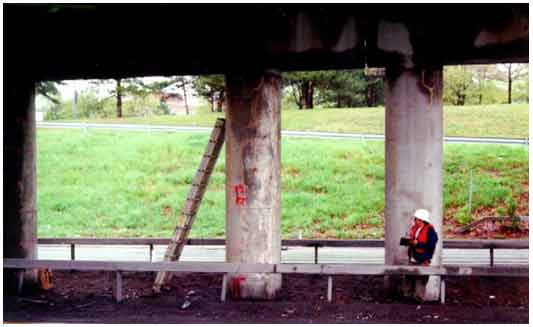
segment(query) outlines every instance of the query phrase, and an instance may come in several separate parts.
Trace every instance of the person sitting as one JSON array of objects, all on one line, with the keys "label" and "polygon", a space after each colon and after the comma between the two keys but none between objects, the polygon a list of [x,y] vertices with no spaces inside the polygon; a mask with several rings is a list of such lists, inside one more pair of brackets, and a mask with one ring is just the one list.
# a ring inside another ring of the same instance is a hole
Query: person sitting
[{"label": "person sitting", "polygon": [[430,265],[438,240],[438,236],[431,222],[428,211],[424,209],[417,209],[414,214],[414,224],[410,231],[409,248],[409,257],[410,264],[417,264],[426,266]]}]

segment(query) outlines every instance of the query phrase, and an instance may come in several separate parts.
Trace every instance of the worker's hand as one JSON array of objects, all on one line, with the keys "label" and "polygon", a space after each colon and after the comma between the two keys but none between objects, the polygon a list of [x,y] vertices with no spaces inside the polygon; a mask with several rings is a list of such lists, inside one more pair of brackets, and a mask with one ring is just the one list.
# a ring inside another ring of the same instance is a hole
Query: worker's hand
[{"label": "worker's hand", "polygon": [[418,244],[416,243],[418,243],[416,239],[415,240],[411,240],[410,243],[414,246]]}]

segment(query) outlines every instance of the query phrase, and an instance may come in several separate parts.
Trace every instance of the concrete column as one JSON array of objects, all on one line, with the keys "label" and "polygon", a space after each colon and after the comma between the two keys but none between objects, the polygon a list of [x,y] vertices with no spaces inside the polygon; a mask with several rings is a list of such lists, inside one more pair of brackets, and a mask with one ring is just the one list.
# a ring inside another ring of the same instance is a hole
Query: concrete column
[{"label": "concrete column", "polygon": [[[386,115],[385,148],[386,187],[385,202],[385,264],[408,264],[407,248],[399,245],[400,238],[407,235],[414,211],[418,208],[426,208],[430,213],[432,222],[439,237],[439,241],[431,265],[436,266],[441,265],[442,251],[442,226],[443,208],[442,175],[443,140],[442,67],[431,69],[386,69],[385,96]],[[431,277],[422,286],[418,280],[417,295],[427,300],[438,300],[440,291],[440,277]],[[398,286],[397,281],[389,280],[388,288]]]},{"label": "concrete column", "polygon": [[[281,122],[280,117],[281,95],[281,77],[277,71],[236,75],[226,75],[227,109],[226,115],[226,261],[236,263],[280,263],[281,253],[280,218],[281,214],[280,150]],[[264,299],[273,299],[281,286],[281,274],[236,274],[228,276],[228,286],[233,298]]]},{"label": "concrete column", "polygon": [[[4,154],[3,164],[4,170],[4,202],[3,245],[5,258],[13,258],[36,259],[37,255],[36,193],[36,163],[35,159],[36,151],[35,116],[35,83],[31,81],[12,81],[4,89]],[[28,270],[24,273],[4,271],[4,286],[8,292],[20,292],[22,281],[27,291],[33,289],[37,284],[37,270]]]}]

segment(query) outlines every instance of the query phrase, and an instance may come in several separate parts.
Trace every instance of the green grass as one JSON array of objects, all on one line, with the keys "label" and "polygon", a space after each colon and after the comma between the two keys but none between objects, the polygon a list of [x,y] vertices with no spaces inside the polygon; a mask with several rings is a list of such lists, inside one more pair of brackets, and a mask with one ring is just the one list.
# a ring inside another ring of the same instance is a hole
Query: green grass
[{"label": "green grass", "polygon": [[[38,148],[38,237],[170,237],[177,215],[185,199],[208,138],[206,134],[119,132],[56,130],[39,130],[37,134]],[[304,237],[327,238],[378,238],[383,236],[384,182],[384,142],[365,142],[318,140],[284,138],[282,142],[282,226],[284,238],[294,238],[301,230]],[[448,212],[464,207],[467,201],[470,168],[474,173],[474,185],[473,208],[505,208],[505,198],[511,195],[518,199],[526,190],[528,175],[528,153],[525,147],[482,145],[445,145],[444,199]],[[192,238],[224,237],[225,198],[224,189],[224,154],[218,162],[192,230]]]},{"label": "green grass", "polygon": [[[528,113],[528,104],[516,104],[510,105],[501,104],[497,105],[469,106],[444,106],[444,130],[446,136],[495,137],[528,137],[529,122]],[[384,134],[384,107],[378,108],[326,109],[300,110],[287,109],[282,112],[282,129],[287,130],[345,132]],[[83,121],[101,122],[173,125],[212,126],[217,117],[223,117],[225,113],[211,113],[205,108],[199,108],[195,115],[185,116],[168,116],[130,117],[119,119],[91,119]]]}]

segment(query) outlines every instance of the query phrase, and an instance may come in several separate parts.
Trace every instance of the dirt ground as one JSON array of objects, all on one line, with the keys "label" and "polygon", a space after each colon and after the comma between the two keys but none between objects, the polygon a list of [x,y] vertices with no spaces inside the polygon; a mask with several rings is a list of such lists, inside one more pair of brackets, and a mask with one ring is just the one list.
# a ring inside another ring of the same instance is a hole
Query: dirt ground
[{"label": "dirt ground", "polygon": [[124,273],[124,290],[125,300],[119,304],[114,303],[112,296],[113,275],[103,272],[59,272],[54,272],[54,290],[18,297],[4,295],[4,322],[124,323],[523,323],[528,324],[528,278],[498,278],[476,277],[448,278],[446,285],[446,305],[435,303],[421,303],[406,299],[385,297],[383,293],[383,277],[353,276],[337,276],[334,280],[335,291],[333,303],[326,303],[327,276],[283,275],[283,289],[275,301],[235,301],[230,299],[225,303],[220,303],[220,295],[222,276],[217,274],[198,274],[186,273],[177,275],[173,278],[170,290],[157,297],[149,296],[154,274],[150,273]]}]

